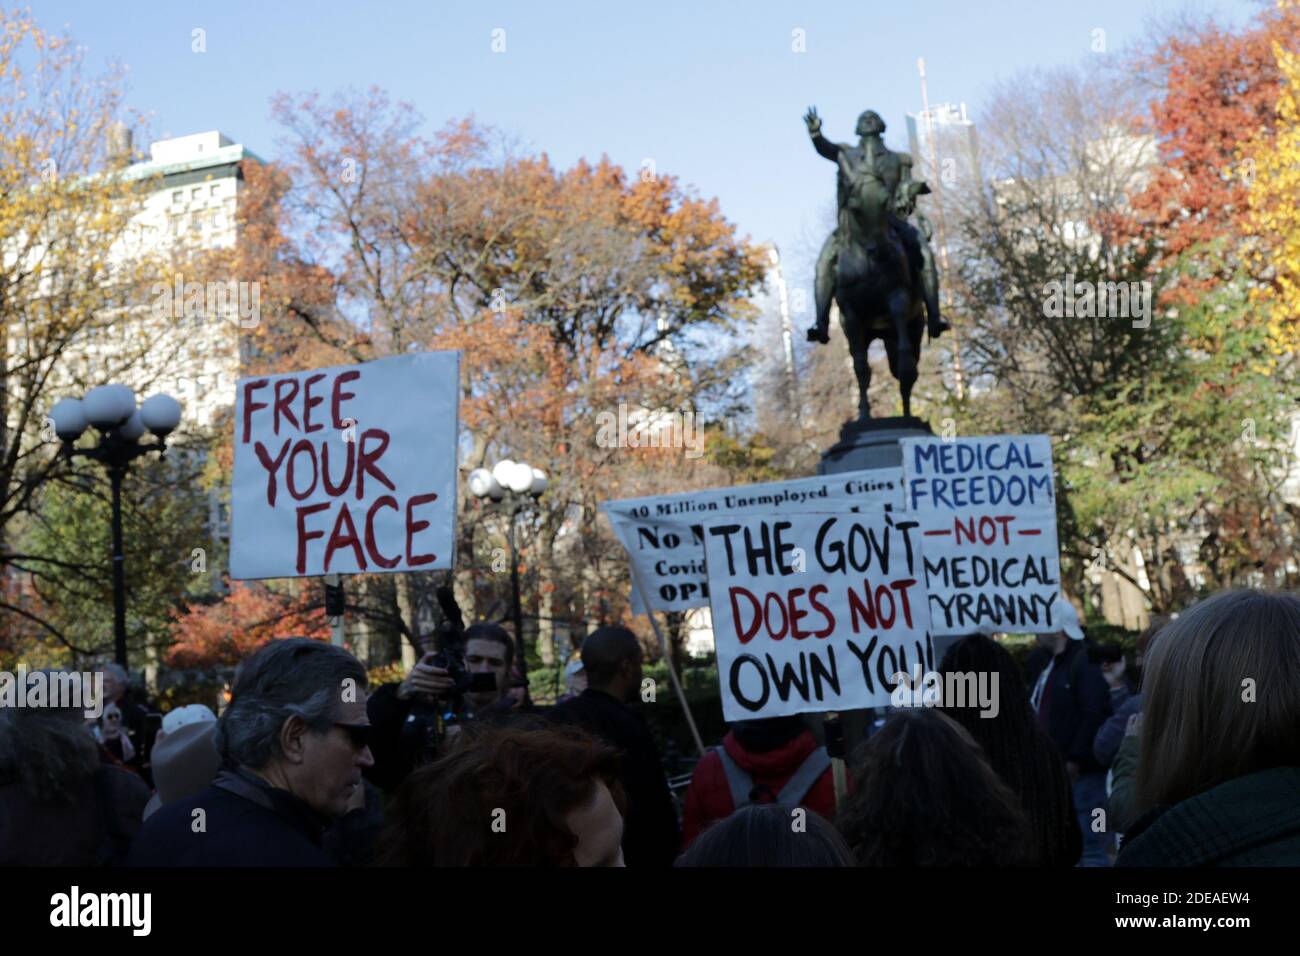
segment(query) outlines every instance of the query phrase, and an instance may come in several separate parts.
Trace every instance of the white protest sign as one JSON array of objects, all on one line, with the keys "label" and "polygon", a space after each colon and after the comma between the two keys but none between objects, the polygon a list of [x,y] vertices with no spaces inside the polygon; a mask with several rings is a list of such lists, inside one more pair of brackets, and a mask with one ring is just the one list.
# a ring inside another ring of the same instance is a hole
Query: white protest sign
[{"label": "white protest sign", "polygon": [[[704,566],[702,523],[723,514],[786,514],[819,511],[883,510],[902,506],[902,472],[899,468],[869,470],[785,481],[603,502],[602,506],[632,565],[650,597],[652,611],[681,611],[709,605],[709,595]],[[634,587],[631,604],[635,614],[644,613],[640,593]]]},{"label": "white protest sign", "polygon": [[898,675],[934,669],[928,607],[915,520],[903,513],[863,512],[839,514],[795,514],[710,520],[704,527],[713,625],[725,717],[728,721],[888,705]]},{"label": "white protest sign", "polygon": [[1063,622],[1051,444],[1047,435],[987,436],[954,439],[910,438],[902,440],[905,493],[909,515],[918,521],[933,632],[936,636],[1007,631],[1033,633],[1060,630]]},{"label": "white protest sign", "polygon": [[1050,436],[1045,435],[987,436],[942,439],[933,436],[901,439],[906,502],[904,508],[910,511],[936,510],[959,511],[968,508],[1014,509],[1055,514],[1055,499]]},{"label": "white protest sign", "polygon": [[385,358],[362,364],[243,379],[237,385],[231,529],[231,575],[239,579],[444,569],[452,567],[455,537],[459,376],[459,352],[445,351]]}]

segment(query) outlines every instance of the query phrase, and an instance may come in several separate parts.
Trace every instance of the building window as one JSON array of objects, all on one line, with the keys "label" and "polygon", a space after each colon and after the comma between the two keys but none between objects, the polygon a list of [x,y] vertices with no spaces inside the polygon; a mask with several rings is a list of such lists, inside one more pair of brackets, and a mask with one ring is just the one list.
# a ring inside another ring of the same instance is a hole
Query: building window
[{"label": "building window", "polygon": [[215,198],[219,197],[220,191],[220,184],[213,184],[210,188],[210,197]]},{"label": "building window", "polygon": [[180,205],[183,201],[183,190],[177,190],[172,193],[172,205]]},{"label": "building window", "polygon": [[201,187],[196,187],[191,190],[191,202],[196,203],[200,201],[201,197]]}]

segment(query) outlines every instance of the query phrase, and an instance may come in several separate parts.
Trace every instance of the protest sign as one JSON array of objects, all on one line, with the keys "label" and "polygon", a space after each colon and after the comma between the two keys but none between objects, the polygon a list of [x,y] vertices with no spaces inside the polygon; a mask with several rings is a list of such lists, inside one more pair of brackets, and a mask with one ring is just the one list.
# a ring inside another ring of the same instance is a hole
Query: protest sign
[{"label": "protest sign", "polygon": [[[708,605],[709,594],[705,572],[702,523],[720,515],[766,514],[775,515],[824,511],[879,510],[902,507],[902,473],[900,468],[870,470],[728,488],[712,489],[661,496],[607,501],[601,505],[650,597],[652,611],[683,611]],[[631,596],[634,614],[646,613],[636,589]]]},{"label": "protest sign", "polygon": [[1033,633],[1060,630],[1062,609],[1054,489],[1050,437],[1043,435],[1025,436],[987,436],[955,439],[911,438],[902,440],[905,494],[909,516],[918,521],[932,627],[935,636],[1006,631]]},{"label": "protest sign", "polygon": [[1060,580],[1055,515],[1018,513],[1014,510],[965,509],[959,512],[928,510],[912,513],[920,523],[923,561],[935,635],[1004,631],[1033,633],[1060,630]]},{"label": "protest sign", "polygon": [[989,436],[943,439],[930,436],[901,439],[906,505],[908,511],[940,510],[949,512],[982,507],[1056,513],[1050,437],[1045,435],[1024,436]]},{"label": "protest sign", "polygon": [[455,536],[459,375],[459,352],[447,351],[386,358],[362,364],[242,379],[237,385],[231,529],[231,574],[239,579],[444,569],[452,567]]},{"label": "protest sign", "polygon": [[725,518],[711,520],[703,527],[715,640],[725,716],[728,721],[887,705],[898,674],[934,669],[928,609],[916,522],[903,513],[866,512]]}]

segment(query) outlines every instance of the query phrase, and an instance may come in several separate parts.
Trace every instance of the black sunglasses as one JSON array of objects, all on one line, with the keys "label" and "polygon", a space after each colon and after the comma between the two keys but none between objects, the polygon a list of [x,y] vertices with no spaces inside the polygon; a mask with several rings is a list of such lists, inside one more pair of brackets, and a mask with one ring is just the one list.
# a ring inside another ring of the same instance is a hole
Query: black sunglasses
[{"label": "black sunglasses", "polygon": [[355,724],[336,722],[334,726],[344,729],[348,734],[354,748],[359,751],[368,746],[370,737],[371,725],[367,724]]}]

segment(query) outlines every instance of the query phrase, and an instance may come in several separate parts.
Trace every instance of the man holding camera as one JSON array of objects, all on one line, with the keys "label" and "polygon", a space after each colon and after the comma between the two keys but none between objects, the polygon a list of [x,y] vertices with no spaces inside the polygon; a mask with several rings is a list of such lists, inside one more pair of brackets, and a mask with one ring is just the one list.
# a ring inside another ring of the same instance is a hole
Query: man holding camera
[{"label": "man holding camera", "polygon": [[445,634],[438,650],[424,653],[402,682],[380,686],[369,699],[368,714],[374,728],[372,748],[376,764],[367,774],[374,784],[393,792],[413,769],[432,758],[444,743],[454,737],[464,723],[529,709],[527,702],[510,684],[515,647],[508,632],[497,624],[478,623],[459,634]]}]

